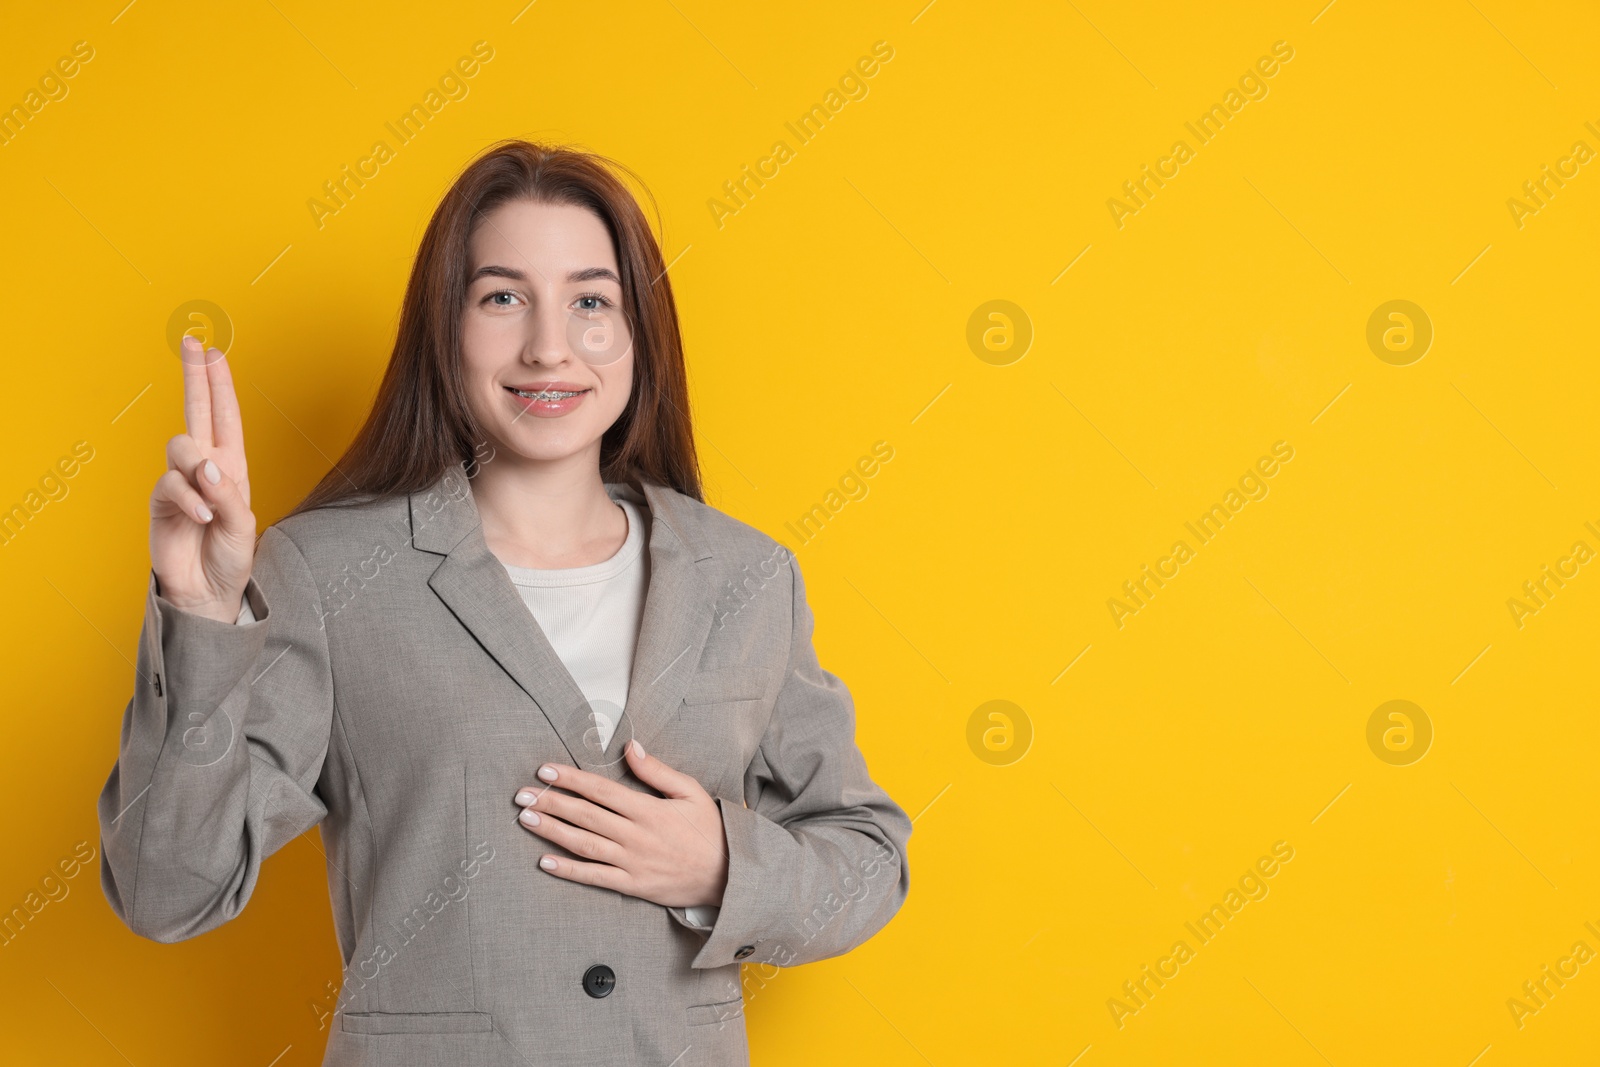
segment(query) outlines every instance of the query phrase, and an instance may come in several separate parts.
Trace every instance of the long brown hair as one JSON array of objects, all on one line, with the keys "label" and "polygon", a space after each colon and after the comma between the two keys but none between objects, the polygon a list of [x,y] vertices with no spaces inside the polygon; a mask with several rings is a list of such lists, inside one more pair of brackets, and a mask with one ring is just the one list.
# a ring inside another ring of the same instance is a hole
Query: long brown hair
[{"label": "long brown hair", "polygon": [[394,348],[369,416],[341,458],[290,515],[329,505],[369,502],[429,488],[452,467],[464,463],[475,472],[475,454],[487,441],[468,405],[460,358],[461,329],[470,269],[469,238],[478,219],[504,203],[521,200],[581,206],[595,213],[610,231],[620,269],[624,312],[632,333],[635,358],[632,393],[627,407],[601,439],[601,472],[604,482],[648,480],[703,501],[699,468],[692,435],[682,341],[673,294],[660,249],[638,203],[616,172],[638,177],[621,164],[586,151],[519,140],[505,140],[492,145],[462,171],[435,210],[421,242],[406,289]]}]

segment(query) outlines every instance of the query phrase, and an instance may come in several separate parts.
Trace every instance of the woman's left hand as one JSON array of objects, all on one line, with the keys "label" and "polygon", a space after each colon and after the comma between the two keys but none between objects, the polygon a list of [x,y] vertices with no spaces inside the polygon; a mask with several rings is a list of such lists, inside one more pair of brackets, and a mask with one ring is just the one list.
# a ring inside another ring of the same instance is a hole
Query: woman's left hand
[{"label": "woman's left hand", "polygon": [[717,803],[692,776],[677,771],[630,741],[624,751],[629,766],[640,780],[665,795],[658,798],[590,772],[562,764],[544,764],[537,773],[541,783],[521,788],[514,801],[525,809],[519,818],[526,829],[583,859],[547,854],[540,859],[541,868],[561,878],[607,888],[669,907],[721,906],[728,868],[722,817]]}]

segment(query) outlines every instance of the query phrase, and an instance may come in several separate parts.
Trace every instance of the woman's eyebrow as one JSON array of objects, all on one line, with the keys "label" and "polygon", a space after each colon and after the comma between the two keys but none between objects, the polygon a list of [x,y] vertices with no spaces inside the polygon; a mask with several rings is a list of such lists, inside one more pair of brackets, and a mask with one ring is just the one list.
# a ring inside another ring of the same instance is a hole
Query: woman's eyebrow
[{"label": "woman's eyebrow", "polygon": [[620,286],[621,282],[617,274],[609,268],[603,267],[592,267],[581,270],[570,272],[567,279],[572,282],[578,282],[596,280],[611,280]]},{"label": "woman's eyebrow", "polygon": [[[514,268],[493,264],[478,267],[469,280],[469,285],[482,277],[501,277],[519,281],[527,281],[527,274]],[[569,272],[566,279],[570,282],[578,282],[596,280],[611,280],[620,286],[621,282],[617,274],[608,267],[592,267]]]}]

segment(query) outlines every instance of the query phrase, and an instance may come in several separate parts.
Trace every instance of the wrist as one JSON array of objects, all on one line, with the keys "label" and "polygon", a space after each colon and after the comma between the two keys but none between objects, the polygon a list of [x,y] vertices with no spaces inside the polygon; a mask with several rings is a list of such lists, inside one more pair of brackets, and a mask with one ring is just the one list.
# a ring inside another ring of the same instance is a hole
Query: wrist
[{"label": "wrist", "polygon": [[727,859],[723,859],[719,869],[708,886],[708,891],[701,894],[701,902],[694,906],[703,907],[720,908],[723,902],[728,879]]},{"label": "wrist", "polygon": [[242,595],[231,600],[191,600],[184,598],[176,598],[163,594],[164,599],[175,608],[183,613],[215,620],[223,623],[232,624],[238,621],[241,610]]}]

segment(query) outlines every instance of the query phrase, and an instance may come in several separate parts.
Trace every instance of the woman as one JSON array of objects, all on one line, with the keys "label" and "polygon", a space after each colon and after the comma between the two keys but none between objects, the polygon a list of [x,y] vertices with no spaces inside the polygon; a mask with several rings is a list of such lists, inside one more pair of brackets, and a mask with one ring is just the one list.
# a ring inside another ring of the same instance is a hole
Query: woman
[{"label": "woman", "polygon": [[906,897],[908,817],[871,779],[853,739],[854,710],[847,688],[817,664],[801,573],[782,545],[701,502],[676,309],[660,252],[636,202],[602,159],[514,140],[496,145],[463,172],[429,222],[407,289],[396,344],[371,414],[343,458],[294,512],[256,538],[238,406],[223,353],[184,344],[186,433],[173,438],[151,500],[152,571],[134,695],[125,715],[119,757],[100,799],[104,890],[117,915],[138,934],[166,943],[196,936],[236,916],[248,901],[266,856],[320,823],[345,979],[323,1064],[731,1064],[748,1062],[739,983],[740,962],[786,966],[842,954],[882,928]]}]

